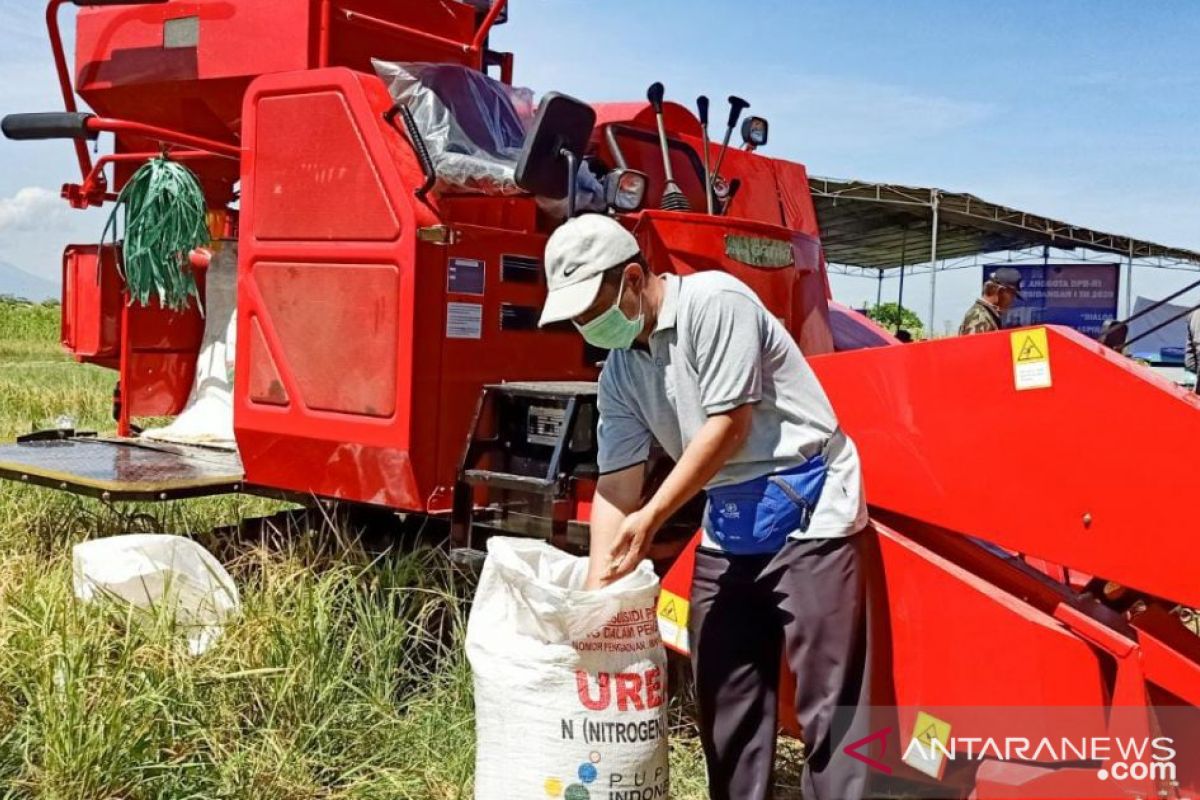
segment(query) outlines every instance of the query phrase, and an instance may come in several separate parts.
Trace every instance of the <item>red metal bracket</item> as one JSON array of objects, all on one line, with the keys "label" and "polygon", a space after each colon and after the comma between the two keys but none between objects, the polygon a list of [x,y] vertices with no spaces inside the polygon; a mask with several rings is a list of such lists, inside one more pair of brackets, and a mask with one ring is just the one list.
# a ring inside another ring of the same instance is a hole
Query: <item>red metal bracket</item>
[{"label": "red metal bracket", "polygon": [[[157,151],[108,154],[98,159],[81,184],[65,184],[62,189],[62,195],[73,208],[82,209],[95,206],[100,206],[106,201],[116,200],[116,195],[108,191],[108,182],[104,172],[105,167],[111,163],[142,162],[161,154]],[[215,154],[199,150],[169,150],[171,159],[180,161],[219,157]]]}]

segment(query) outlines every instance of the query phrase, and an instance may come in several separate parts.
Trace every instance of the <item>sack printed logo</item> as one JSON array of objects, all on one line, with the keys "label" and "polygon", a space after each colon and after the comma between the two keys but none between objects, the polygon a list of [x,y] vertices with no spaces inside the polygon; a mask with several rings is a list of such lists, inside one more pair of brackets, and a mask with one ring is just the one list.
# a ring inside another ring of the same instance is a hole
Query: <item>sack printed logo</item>
[{"label": "sack printed logo", "polygon": [[550,777],[545,780],[544,789],[547,797],[565,800],[590,800],[591,796],[588,786],[595,782],[599,774],[597,767],[601,760],[601,753],[593,751],[589,756],[589,760],[583,763],[578,767],[577,774],[578,782],[564,785],[564,781],[557,777]]},{"label": "sack printed logo", "polygon": [[661,800],[669,797],[669,784],[665,766],[655,768],[652,773],[649,769],[631,775],[615,772],[602,779],[600,771],[601,753],[593,751],[585,762],[581,763],[576,772],[576,780],[568,782],[556,776],[546,778],[543,785],[546,797],[556,800]]},{"label": "sack printed logo", "polygon": [[725,517],[731,519],[740,519],[740,511],[738,505],[732,502],[727,502],[724,506],[723,512]]}]

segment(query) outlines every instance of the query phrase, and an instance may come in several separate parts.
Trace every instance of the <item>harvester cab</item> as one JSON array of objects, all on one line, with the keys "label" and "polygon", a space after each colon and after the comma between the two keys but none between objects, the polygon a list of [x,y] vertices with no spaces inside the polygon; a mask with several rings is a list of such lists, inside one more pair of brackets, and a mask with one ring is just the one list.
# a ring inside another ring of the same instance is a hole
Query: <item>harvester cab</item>
[{"label": "harvester cab", "polygon": [[[81,173],[62,193],[77,208],[112,203],[140,166],[164,154],[194,171],[204,196],[214,255],[179,261],[194,272],[204,308],[132,303],[119,245],[69,244],[63,258],[63,344],[78,360],[114,371],[117,436],[42,436],[0,447],[0,476],[116,501],[244,490],[378,507],[449,525],[460,546],[494,532],[542,536],[565,546],[584,547],[595,474],[597,353],[569,325],[536,329],[545,289],[541,258],[548,235],[573,212],[611,213],[633,232],[654,268],[681,274],[723,269],[749,284],[809,358],[861,454],[882,565],[872,615],[882,728],[901,740],[883,756],[886,769],[954,796],[1011,797],[1039,786],[1070,786],[1074,796],[1108,796],[1095,768],[1050,756],[949,765],[901,760],[928,726],[960,736],[993,737],[1057,729],[1056,708],[1081,708],[1071,733],[1087,737],[1168,733],[1190,756],[1199,752],[1200,642],[1179,620],[1183,608],[1200,606],[1193,535],[1169,501],[1194,495],[1192,460],[1178,443],[1200,439],[1197,399],[1071,331],[1049,327],[836,353],[819,226],[805,166],[755,152],[767,142],[768,124],[734,96],[720,143],[708,141],[708,101],[694,114],[655,85],[638,102],[590,104],[550,93],[536,109],[531,92],[513,86],[513,55],[492,50],[489,33],[506,16],[507,0],[208,0],[123,3],[77,0],[75,62],[69,68],[57,26],[62,0],[50,0],[48,18],[64,110],[4,119],[8,138],[69,138]],[[670,646],[685,651],[690,549],[684,548],[664,579]],[[1152,778],[1122,785],[1130,793],[1174,799],[1200,786],[1200,756],[1177,760],[1176,782]],[[1153,429],[1125,438],[1111,436],[1114,405]],[[696,529],[694,508],[658,555],[669,563]],[[102,133],[113,135],[113,151],[93,160],[88,144]],[[138,434],[137,421],[173,414],[174,424]],[[988,471],[1011,486],[999,503]],[[1095,474],[1088,465],[1115,463],[1131,468]]]}]

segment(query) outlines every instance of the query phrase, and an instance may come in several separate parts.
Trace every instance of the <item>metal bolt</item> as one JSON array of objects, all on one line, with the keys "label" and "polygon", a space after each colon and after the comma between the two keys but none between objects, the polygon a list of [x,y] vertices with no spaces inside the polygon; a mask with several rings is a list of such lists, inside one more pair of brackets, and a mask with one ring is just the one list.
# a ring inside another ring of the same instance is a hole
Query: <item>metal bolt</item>
[{"label": "metal bolt", "polygon": [[1089,511],[1083,515],[1082,520],[1083,526],[1086,528],[1090,528],[1093,518]]}]

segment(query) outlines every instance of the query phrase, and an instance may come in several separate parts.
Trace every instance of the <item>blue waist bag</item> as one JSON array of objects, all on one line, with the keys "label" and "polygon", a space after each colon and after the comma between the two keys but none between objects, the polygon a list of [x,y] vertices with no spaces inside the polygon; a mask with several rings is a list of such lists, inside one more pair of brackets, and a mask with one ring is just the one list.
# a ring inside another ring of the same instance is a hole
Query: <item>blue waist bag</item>
[{"label": "blue waist bag", "polygon": [[710,536],[727,553],[737,555],[768,554],[778,552],[792,533],[806,531],[823,489],[827,474],[827,464],[820,454],[797,467],[737,484],[708,490],[707,522]]}]

